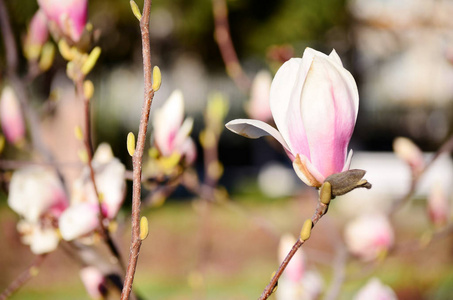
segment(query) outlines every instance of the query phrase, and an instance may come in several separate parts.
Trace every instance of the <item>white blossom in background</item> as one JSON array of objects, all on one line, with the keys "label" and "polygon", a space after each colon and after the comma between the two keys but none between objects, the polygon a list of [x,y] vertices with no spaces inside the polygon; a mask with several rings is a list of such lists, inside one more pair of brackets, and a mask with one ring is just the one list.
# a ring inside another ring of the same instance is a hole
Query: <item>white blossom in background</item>
[{"label": "white blossom in background", "polygon": [[389,286],[385,285],[377,278],[374,277],[369,280],[365,286],[360,289],[354,297],[353,300],[396,300],[398,299],[395,293]]},{"label": "white blossom in background", "polygon": [[51,252],[57,248],[59,240],[59,236],[56,229],[56,222],[68,205],[68,203],[64,189],[61,182],[53,171],[39,166],[32,166],[16,170],[13,174],[11,180],[8,198],[8,205],[17,213],[22,217],[17,226],[19,232],[23,243],[30,246],[31,251],[36,254],[41,254]]},{"label": "white blossom in background", "polygon": [[394,241],[394,232],[388,219],[384,214],[378,213],[362,214],[346,224],[344,235],[346,245],[350,252],[364,261],[370,261],[379,257],[379,255],[389,250]]},{"label": "white blossom in background", "polygon": [[[276,292],[276,298],[279,300],[311,300],[318,299],[322,291],[324,283],[318,272],[306,269],[305,255],[301,248],[299,249],[292,258],[287,267],[281,276],[278,283],[278,288]],[[279,261],[282,262],[296,241],[292,235],[288,234],[281,237],[279,248]]]},{"label": "white blossom in background", "polygon": [[[62,215],[59,221],[59,226],[62,237],[66,240],[72,240],[86,235],[91,233],[99,227],[99,206],[98,202],[88,167],[85,167],[80,176],[73,184],[71,199],[71,205]],[[95,180],[101,203],[102,212],[103,216],[109,220],[113,220],[116,216],[124,200],[126,190],[125,173],[125,167],[118,159],[114,157],[111,147],[104,143],[99,145],[93,157],[92,163],[95,175]]]},{"label": "white blossom in background", "polygon": [[396,155],[410,166],[412,171],[414,175],[419,175],[425,167],[425,161],[422,152],[418,146],[409,139],[404,137],[399,137],[394,140],[393,144],[393,148]]},{"label": "white blossom in background", "polygon": [[185,158],[186,162],[190,164],[196,159],[196,147],[190,135],[193,127],[193,118],[188,118],[184,119],[184,101],[182,92],[178,90],[175,90],[166,101],[163,106],[158,109],[156,109],[153,121],[154,133],[154,145],[159,151],[162,156],[168,157],[176,153]]},{"label": "white blossom in background", "polygon": [[246,110],[248,115],[253,119],[259,120],[265,122],[272,120],[272,114],[269,101],[272,79],[271,75],[268,71],[262,70],[256,74],[251,87],[250,95],[250,99],[246,106]]}]

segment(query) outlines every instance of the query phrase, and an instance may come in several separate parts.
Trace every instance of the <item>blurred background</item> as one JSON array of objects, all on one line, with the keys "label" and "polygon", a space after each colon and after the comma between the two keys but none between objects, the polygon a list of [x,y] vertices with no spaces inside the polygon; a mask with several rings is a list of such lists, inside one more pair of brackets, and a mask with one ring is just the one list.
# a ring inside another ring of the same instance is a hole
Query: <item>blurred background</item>
[{"label": "blurred background", "polygon": [[[371,206],[389,205],[392,200],[405,194],[410,186],[411,170],[391,153],[393,140],[398,136],[410,137],[424,152],[435,152],[453,131],[453,0],[336,0],[314,1],[288,0],[278,1],[228,0],[227,5],[232,40],[245,75],[252,80],[262,68],[273,73],[289,57],[301,57],[305,47],[311,47],[328,54],[334,48],[359,85],[360,109],[350,148],[354,150],[353,167],[367,169],[367,178],[376,188],[370,191],[355,191],[333,203],[332,214],[321,221],[306,248],[308,265],[320,271],[327,287],[332,274],[331,269],[336,256],[334,237],[341,237],[343,228],[348,219]],[[277,248],[279,237],[287,231],[297,236],[304,219],[311,216],[317,195],[315,190],[306,187],[293,172],[290,161],[280,149],[265,139],[251,141],[224,130],[219,141],[219,159],[225,168],[220,183],[244,210],[221,207],[210,208],[208,219],[199,217],[203,209],[187,189],[179,188],[162,207],[143,210],[150,220],[150,236],[142,248],[137,276],[137,290],[147,299],[250,299],[259,295],[277,266]],[[225,121],[248,117],[244,108],[251,95],[239,89],[225,71],[225,65],[215,39],[212,1],[208,0],[153,1],[150,27],[152,63],[162,69],[162,85],[153,102],[152,111],[161,106],[174,89],[180,89],[184,96],[187,115],[195,118],[193,136],[195,141],[203,127],[203,112],[210,94],[220,92],[228,99],[230,109]],[[126,0],[89,0],[89,20],[100,34],[97,43],[103,52],[90,78],[95,84],[93,111],[95,145],[105,141],[112,145],[115,154],[131,170],[131,163],[124,143],[128,131],[137,131],[143,96],[141,42],[138,24]],[[367,264],[364,272],[356,261],[348,266],[348,276],[340,299],[349,299],[370,275],[377,275],[393,288],[400,299],[451,299],[453,280],[453,246],[451,236],[418,251],[390,253],[387,259]],[[66,77],[64,60],[57,55],[54,66],[31,85],[33,100],[42,118],[47,140],[61,161],[77,160],[77,148],[73,143],[73,126],[81,117],[73,115],[74,99],[72,82]],[[77,266],[58,250],[44,265],[39,275],[12,299],[85,299],[85,294],[77,274]],[[449,157],[444,157],[424,178],[413,205],[400,211],[395,219],[396,239],[411,240],[419,238],[429,225],[424,207],[431,185],[441,182],[450,200],[453,175],[453,166]],[[27,247],[22,245],[15,230],[16,216],[6,205],[6,189],[1,194],[0,238],[7,243],[0,243],[0,290],[7,286],[30,262],[32,255]],[[27,24],[37,9],[36,0],[6,1],[18,45],[26,32]],[[125,257],[129,242],[128,199],[121,218],[128,221],[118,229],[117,235]],[[203,161],[201,145],[197,143],[199,155],[195,166],[202,177]],[[20,159],[13,148],[7,147],[3,156]],[[5,68],[4,46],[0,44],[0,68]]]}]

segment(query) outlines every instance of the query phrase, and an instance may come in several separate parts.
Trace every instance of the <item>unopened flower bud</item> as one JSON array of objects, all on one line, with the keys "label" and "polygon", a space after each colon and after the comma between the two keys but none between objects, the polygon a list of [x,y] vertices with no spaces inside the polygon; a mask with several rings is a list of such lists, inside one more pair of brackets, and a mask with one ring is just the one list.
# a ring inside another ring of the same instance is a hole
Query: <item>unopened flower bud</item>
[{"label": "unopened flower bud", "polygon": [[91,80],[85,80],[83,84],[84,94],[85,99],[89,99],[88,100],[92,98],[94,93],[94,86]]},{"label": "unopened flower bud", "polygon": [[134,155],[136,146],[135,141],[135,135],[131,132],[130,131],[127,137],[127,150],[130,156],[132,156]]},{"label": "unopened flower bud", "polygon": [[160,68],[158,66],[154,66],[153,71],[153,79],[152,88],[155,92],[159,90],[161,85],[162,80]]},{"label": "unopened flower bud", "polygon": [[343,195],[357,188],[363,187],[364,188],[370,189],[371,185],[366,179],[362,179],[366,172],[366,171],[358,169],[349,170],[344,172],[338,173],[331,175],[326,178],[325,182],[329,182],[331,185],[331,189],[332,199],[337,196]]},{"label": "unopened flower bud", "polygon": [[143,215],[140,221],[140,239],[142,240],[146,239],[149,233],[149,228],[148,219],[144,216]]},{"label": "unopened flower bud", "polygon": [[83,134],[82,130],[80,126],[76,126],[74,129],[74,133],[75,137],[79,140],[83,140]]},{"label": "unopened flower bud", "polygon": [[140,22],[142,17],[142,16],[139,8],[137,4],[136,4],[134,0],[131,0],[130,3],[131,8],[134,15]]},{"label": "unopened flower bud", "polygon": [[92,50],[88,56],[87,60],[86,60],[81,69],[82,73],[85,75],[86,75],[92,70],[96,63],[101,53],[101,48],[97,46]]},{"label": "unopened flower bud", "polygon": [[448,203],[448,199],[443,188],[439,185],[434,185],[429,194],[428,199],[428,214],[431,221],[435,226],[440,227],[446,224],[448,220],[449,207]]},{"label": "unopened flower bud", "polygon": [[311,219],[308,219],[304,222],[300,235],[301,240],[304,241],[308,240],[310,238],[312,226],[313,224]]},{"label": "unopened flower bud", "polygon": [[71,49],[71,48],[68,44],[64,39],[61,39],[58,43],[58,48],[61,55],[64,59],[68,61],[72,61],[74,58],[74,53]]},{"label": "unopened flower bud", "polygon": [[39,67],[42,72],[46,71],[51,67],[54,60],[55,54],[55,47],[52,43],[48,42],[42,47],[41,56],[39,62]]},{"label": "unopened flower bud", "polygon": [[40,55],[42,46],[45,44],[48,39],[47,18],[45,14],[44,14],[42,10],[38,10],[33,17],[30,23],[27,35],[24,42],[24,53],[25,57],[29,60],[36,60]]},{"label": "unopened flower bud", "polygon": [[0,120],[2,129],[7,141],[13,144],[19,145],[23,141],[25,137],[25,126],[19,102],[15,93],[11,87],[7,86],[3,88],[0,99]]},{"label": "unopened flower bud", "polygon": [[404,137],[399,137],[394,140],[393,144],[393,148],[396,155],[410,166],[413,174],[418,175],[424,169],[425,165],[423,154],[419,147],[415,144],[409,139]]},{"label": "unopened flower bud", "polygon": [[332,188],[330,182],[326,181],[327,182],[324,182],[320,189],[320,200],[323,204],[328,205],[329,205],[330,201],[332,198]]}]

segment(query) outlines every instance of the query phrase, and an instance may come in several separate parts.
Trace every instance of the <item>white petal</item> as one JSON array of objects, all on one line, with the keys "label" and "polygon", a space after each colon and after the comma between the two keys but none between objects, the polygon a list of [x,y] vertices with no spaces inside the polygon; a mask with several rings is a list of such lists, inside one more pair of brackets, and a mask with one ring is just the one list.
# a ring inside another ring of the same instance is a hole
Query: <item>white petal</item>
[{"label": "white petal", "polygon": [[289,148],[285,141],[282,137],[279,131],[278,131],[273,127],[266,123],[258,120],[244,119],[237,119],[229,122],[225,125],[230,131],[248,138],[255,139],[265,136],[269,135],[275,138],[278,142],[282,144],[285,149],[290,152]]},{"label": "white petal", "polygon": [[60,231],[62,238],[68,241],[75,239],[91,232],[99,226],[99,222],[98,215],[99,209],[95,204],[85,203],[81,203],[72,206],[67,209],[61,216],[59,220],[59,225]]},{"label": "white petal", "polygon": [[30,242],[30,248],[33,253],[37,255],[47,253],[54,251],[57,247],[59,242],[59,238],[57,232],[52,228],[39,228],[39,225],[37,225],[31,237]]},{"label": "white petal", "polygon": [[343,66],[341,59],[335,50],[336,49],[333,49],[329,56],[330,59],[341,66],[342,68]]}]

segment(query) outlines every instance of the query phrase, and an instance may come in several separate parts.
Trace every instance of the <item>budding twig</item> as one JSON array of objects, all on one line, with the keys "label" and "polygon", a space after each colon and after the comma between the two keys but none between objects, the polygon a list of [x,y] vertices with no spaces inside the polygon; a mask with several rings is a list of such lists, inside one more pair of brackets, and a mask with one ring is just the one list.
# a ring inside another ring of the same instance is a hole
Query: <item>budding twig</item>
[{"label": "budding twig", "polygon": [[121,300],[129,299],[135,274],[139,254],[142,242],[140,235],[140,214],[141,176],[142,162],[145,145],[147,129],[148,125],[151,105],[154,95],[154,91],[152,88],[152,75],[150,47],[149,28],[150,12],[152,0],[145,0],[143,10],[142,16],[140,20],[140,26],[142,41],[143,64],[144,72],[144,99],[137,140],[136,148],[132,159],[133,165],[133,179],[132,212],[132,233],[129,260],[126,273],[123,289],[121,296]]}]

